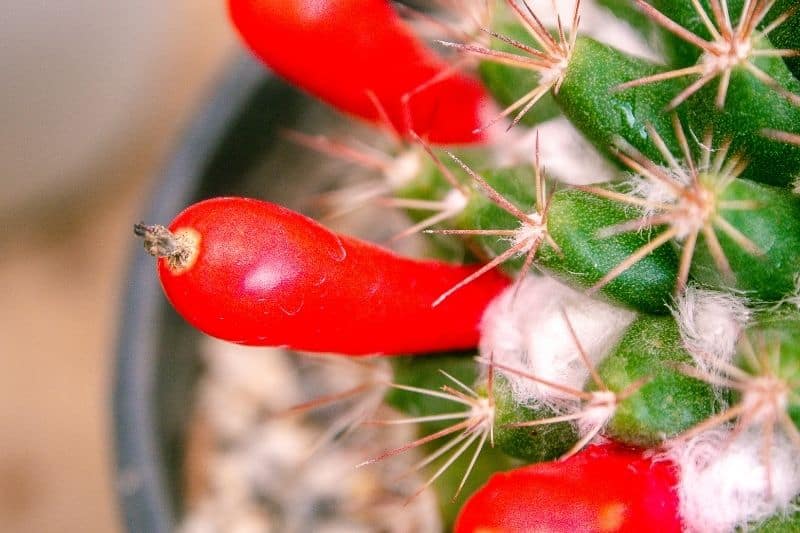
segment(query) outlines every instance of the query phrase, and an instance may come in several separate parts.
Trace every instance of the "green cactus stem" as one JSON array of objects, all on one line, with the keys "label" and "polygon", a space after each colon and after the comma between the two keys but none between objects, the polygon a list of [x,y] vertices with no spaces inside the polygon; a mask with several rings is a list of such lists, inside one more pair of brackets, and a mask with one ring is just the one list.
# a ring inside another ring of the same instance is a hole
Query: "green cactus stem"
[{"label": "green cactus stem", "polygon": [[620,402],[606,429],[607,435],[620,441],[639,446],[653,446],[681,433],[711,417],[722,408],[711,385],[682,373],[678,365],[692,364],[692,356],[684,349],[676,321],[671,317],[655,317],[643,316],[633,323],[624,336],[598,367],[598,373],[611,390],[622,391],[637,383],[644,382],[639,389]]}]

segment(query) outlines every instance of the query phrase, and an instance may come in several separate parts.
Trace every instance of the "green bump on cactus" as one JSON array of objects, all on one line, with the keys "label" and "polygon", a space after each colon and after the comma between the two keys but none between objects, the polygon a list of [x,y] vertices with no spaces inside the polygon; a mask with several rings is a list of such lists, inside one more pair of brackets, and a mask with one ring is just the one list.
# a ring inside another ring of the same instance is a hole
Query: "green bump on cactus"
[{"label": "green bump on cactus", "polygon": [[[659,244],[664,235],[662,231],[603,234],[603,230],[627,224],[636,219],[639,213],[616,202],[581,190],[565,189],[556,192],[551,199],[548,217],[548,230],[562,250],[562,257],[552,254],[542,258],[541,264],[557,276],[594,292],[599,291],[613,301],[650,313],[664,313],[677,283],[678,261],[673,248]],[[630,265],[626,264],[632,257],[639,259]]]},{"label": "green bump on cactus", "polygon": [[[776,129],[796,134],[800,133],[800,104],[793,104],[780,94],[767,87],[759,80],[747,72],[737,70],[732,73],[728,99],[723,110],[715,109],[709,91],[705,90],[686,112],[688,123],[695,131],[712,126],[716,134],[732,138],[732,150],[742,153],[751,162],[741,177],[768,184],[786,187],[792,184],[800,175],[800,147],[760,135],[763,129]],[[779,65],[782,72],[775,77],[800,96],[800,83],[786,70],[779,58],[760,58],[758,65],[770,64]]]},{"label": "green bump on cactus", "polygon": [[495,376],[494,390],[496,410],[495,429],[495,443],[498,448],[508,455],[531,462],[540,462],[556,459],[571,449],[579,439],[576,429],[570,422],[565,421],[533,426],[514,426],[521,422],[550,419],[556,416],[555,412],[544,407],[533,408],[522,405],[515,400],[509,382],[500,374]]},{"label": "green bump on cactus", "polygon": [[[482,247],[484,255],[490,258],[502,256],[513,246],[513,232],[523,226],[524,222],[492,199],[492,197],[503,199],[513,204],[522,214],[535,209],[534,188],[535,179],[533,167],[528,165],[506,168],[490,169],[478,176],[489,188],[484,187],[488,194],[477,193],[471,196],[465,208],[453,222],[458,231],[474,232],[476,233],[457,233],[464,237],[472,239]],[[505,269],[510,272],[517,272],[522,266],[522,253],[511,256],[503,264]]]},{"label": "green bump on cactus", "polygon": [[575,189],[563,189],[546,198],[544,177],[534,164],[534,173],[527,166],[488,171],[485,176],[473,174],[486,196],[472,195],[466,207],[455,220],[459,228],[447,232],[473,236],[495,257],[486,267],[509,261],[505,267],[515,271],[530,265],[535,256],[539,266],[574,285],[585,288],[594,287],[611,300],[648,312],[664,313],[676,283],[677,259],[671,247],[658,246],[630,267],[614,273],[619,266],[638,250],[648,246],[657,237],[658,231],[647,235],[632,232],[607,236],[599,235],[602,229],[627,223],[635,219],[637,212],[614,201]]},{"label": "green bump on cactus", "polygon": [[643,380],[642,386],[628,397],[620,401],[614,414],[606,428],[606,434],[612,438],[626,443],[641,446],[654,446],[702,422],[721,409],[712,386],[681,372],[677,365],[692,363],[692,357],[683,347],[676,321],[671,317],[642,316],[633,323],[620,341],[598,367],[598,373],[612,391],[622,391]]},{"label": "green bump on cactus", "polygon": [[749,297],[757,300],[776,301],[794,294],[800,269],[800,198],[785,190],[734,178],[718,196],[718,205],[753,205],[750,209],[721,210],[727,223],[752,243],[757,250],[756,254],[749,253],[730,233],[718,232],[719,244],[728,262],[733,278],[732,283],[717,269],[709,247],[700,247],[695,254],[693,262],[693,276],[699,281],[713,287],[728,287],[742,291]]},{"label": "green bump on cactus", "polygon": [[689,125],[701,131],[712,125],[717,134],[732,138],[734,150],[745,154],[753,163],[742,177],[785,187],[800,174],[800,149],[759,135],[763,128],[797,131],[800,120],[800,82],[793,77],[782,58],[797,54],[797,50],[773,48],[763,31],[769,31],[784,18],[778,16],[762,31],[757,28],[767,14],[771,2],[763,0],[748,1],[742,14],[742,4],[723,1],[722,6],[732,8],[729,18],[719,9],[698,9],[682,2],[654,2],[659,9],[642,0],[636,2],[657,22],[679,36],[692,51],[679,53],[685,57],[679,68],[647,77],[633,78],[620,88],[639,87],[653,83],[659,86],[666,80],[693,77],[693,82],[680,92],[673,92],[668,108],[672,109],[686,102]]},{"label": "green bump on cactus", "polygon": [[[775,413],[778,422],[793,439],[800,454],[800,388],[800,319],[796,312],[778,319],[759,324],[750,330],[747,337],[743,339],[738,366],[750,375],[760,378],[760,382],[770,384],[775,387],[769,392],[775,395],[773,406],[781,411]],[[790,419],[796,428],[791,428]],[[745,396],[748,389],[744,389]]]},{"label": "green bump on cactus", "polygon": [[[555,96],[566,117],[602,152],[613,158],[616,140],[621,138],[651,159],[662,162],[662,155],[651,142],[646,126],[650,124],[659,131],[670,132],[669,116],[663,113],[672,95],[681,92],[685,86],[684,80],[675,79],[667,80],[657,86],[647,84],[620,91],[620,86],[625,82],[654,75],[660,72],[660,67],[643,59],[633,58],[616,49],[587,37],[580,37],[577,41],[560,90]],[[677,139],[670,134],[665,134],[664,141],[672,152],[680,148]]]},{"label": "green bump on cactus", "polygon": [[684,439],[692,437],[718,426],[735,421],[738,434],[749,428],[756,428],[762,431],[764,456],[768,458],[775,432],[782,432],[794,448],[795,453],[800,453],[800,353],[800,322],[796,316],[787,315],[777,319],[761,317],[763,321],[751,327],[739,341],[738,351],[732,362],[718,355],[703,353],[693,353],[698,368],[684,368],[684,372],[730,392],[733,398],[731,406],[723,412],[708,418],[682,435]]},{"label": "green bump on cactus", "polygon": [[[509,94],[522,95],[505,113],[518,112],[515,120],[520,120],[546,93],[551,92],[567,118],[590,139],[600,151],[611,157],[610,150],[616,137],[621,137],[655,159],[660,155],[648,143],[644,124],[651,123],[660,126],[667,123],[662,111],[668,105],[670,91],[681,92],[686,84],[680,80],[668,80],[665,87],[652,88],[646,85],[623,92],[615,90],[622,84],[632,79],[646,78],[660,72],[659,67],[645,60],[631,57],[611,47],[587,37],[577,36],[575,27],[565,44],[544,55],[537,49],[532,49],[512,38],[527,33],[539,36],[539,41],[545,41],[550,36],[537,19],[521,18],[521,22],[504,24],[501,29],[517,51],[492,54],[490,50],[467,49],[484,57],[485,61],[499,64],[496,68],[483,67],[484,81],[496,99],[506,104]],[[668,139],[668,146],[677,149],[677,143]]]},{"label": "green bump on cactus", "polygon": [[[459,181],[447,164],[448,160],[442,161],[431,148],[421,139],[416,139],[426,154],[419,153],[419,157],[424,158],[421,167],[412,180],[404,183],[395,192],[395,196],[388,201],[389,205],[403,209],[413,224],[392,238],[398,240],[438,225],[457,216],[464,207],[469,196],[473,193],[469,187]],[[473,259],[461,240],[438,234],[432,235],[429,241],[432,254],[440,258],[452,261],[467,262]],[[478,160],[483,160],[482,154],[470,154]]]},{"label": "green bump on cactus", "polygon": [[[390,359],[395,384],[422,390],[437,391],[444,385],[454,385],[441,372],[445,372],[462,383],[471,384],[478,380],[478,368],[470,353],[458,354],[432,354],[415,362],[412,357],[394,357]],[[411,417],[419,417],[452,411],[455,404],[446,398],[421,394],[413,390],[395,388],[388,389],[385,398],[387,404],[402,413]],[[424,433],[438,431],[450,425],[447,421],[429,421],[422,424]]]},{"label": "green bump on cactus", "polygon": [[[607,424],[614,414],[619,404],[637,391],[643,384],[644,380],[632,383],[624,389],[618,392],[610,390],[596,370],[591,357],[579,340],[573,323],[569,318],[566,310],[562,308],[561,317],[572,342],[574,353],[578,355],[573,362],[583,364],[595,388],[588,392],[570,385],[568,376],[562,375],[554,378],[545,378],[520,368],[490,361],[482,361],[487,364],[494,365],[497,369],[531,384],[547,392],[539,397],[531,400],[540,405],[549,407],[540,410],[526,411],[525,414],[534,415],[533,419],[514,422],[508,426],[516,430],[522,429],[539,430],[548,427],[550,431],[563,429],[565,423],[574,424],[577,435],[572,441],[564,440],[563,445],[572,444],[568,450],[560,456],[562,460],[577,453],[604,431]],[[547,416],[549,411],[557,411],[551,416]]]},{"label": "green bump on cactus", "polygon": [[[697,64],[705,52],[709,55],[725,53],[730,49],[728,43],[736,43],[740,59],[742,52],[747,52],[749,43],[766,36],[779,47],[788,50],[796,49],[800,42],[792,33],[796,13],[792,12],[794,0],[753,0],[747,2],[747,11],[743,13],[745,0],[706,0],[679,2],[668,0],[630,0],[630,4],[636,4],[640,10],[662,29],[663,47],[670,64],[680,67],[689,67]],[[717,46],[704,48],[703,41],[708,43],[715,41]],[[781,35],[780,43],[773,38],[777,35]]]},{"label": "green bump on cactus", "polygon": [[[555,31],[548,30],[527,4],[520,5],[514,0],[507,0],[506,3],[517,19],[517,23],[504,20],[498,23],[495,29],[507,31],[508,35],[491,29],[489,33],[503,44],[495,49],[473,44],[441,43],[502,65],[521,68],[528,72],[515,74],[507,68],[493,68],[487,65],[482,67],[482,76],[486,85],[499,101],[507,106],[500,115],[484,126],[484,130],[507,116],[514,116],[511,126],[518,124],[531,110],[538,103],[545,99],[550,92],[557,93],[563,80],[563,74],[574,47],[580,16],[580,0],[575,0],[570,27],[564,27],[559,16]],[[536,115],[544,117],[552,113],[552,106],[548,106]]]},{"label": "green bump on cactus", "polygon": [[787,191],[738,179],[748,164],[739,155],[729,156],[731,141],[725,141],[715,148],[712,133],[709,129],[700,143],[700,157],[694,157],[680,120],[673,116],[674,131],[680,142],[684,158],[681,162],[666,150],[658,131],[648,126],[650,136],[670,163],[668,168],[659,166],[631,147],[622,145],[620,158],[640,175],[632,183],[632,191],[626,195],[614,194],[598,187],[588,188],[595,194],[645,209],[646,214],[632,224],[618,227],[616,231],[634,231],[667,225],[667,229],[661,233],[662,237],[681,243],[682,249],[677,289],[680,294],[686,285],[691,267],[696,278],[713,287],[737,288],[756,298],[775,301],[795,291],[795,281],[800,270],[800,241],[798,237],[798,198]]},{"label": "green bump on cactus", "polygon": [[[477,198],[480,202],[481,195],[472,195],[456,221],[460,221],[467,227],[463,229],[440,230],[441,233],[463,236],[469,238],[500,238],[510,243],[509,247],[497,255],[474,273],[457,284],[440,296],[433,305],[437,305],[452,294],[492,269],[521,257],[525,258],[522,264],[522,272],[528,272],[542,245],[548,245],[558,252],[558,246],[551,238],[546,230],[546,221],[547,203],[544,178],[539,162],[539,146],[537,137],[533,170],[533,187],[535,194],[532,211],[527,212],[517,206],[502,194],[489,182],[452,154],[450,155],[472,179],[474,184],[483,194],[490,203],[501,210],[509,219],[509,226],[502,228],[476,228],[469,219],[470,203]],[[518,170],[524,175],[530,171],[525,167],[500,170],[508,178],[516,178]],[[506,180],[505,185],[520,184],[517,180]]]},{"label": "green bump on cactus", "polygon": [[[576,451],[584,446],[586,441],[579,443],[579,435],[572,421],[581,418],[581,412],[570,415],[565,421],[551,409],[544,407],[533,408],[521,405],[515,400],[509,382],[501,375],[490,369],[490,379],[475,389],[476,398],[486,399],[492,406],[493,446],[507,455],[530,462],[540,462],[554,459]],[[475,364],[471,358],[458,356],[433,356],[421,362],[406,358],[396,358],[392,360],[396,381],[407,381],[402,387],[395,386],[387,395],[387,402],[410,416],[421,424],[423,439],[452,430],[454,419],[458,421],[467,417],[462,416],[436,419],[452,412],[454,404],[452,398],[439,393],[439,389],[447,394],[452,393],[452,385],[457,382],[470,383],[475,377]],[[470,471],[469,464],[460,469],[454,466],[446,470],[455,470],[461,476]],[[435,371],[434,367],[450,369],[445,379],[440,372]],[[496,364],[492,361],[482,361],[492,370]],[[430,372],[420,372],[420,366],[426,367]],[[456,436],[450,443],[460,444]],[[478,447],[481,456],[486,448]],[[447,442],[437,450],[448,447]],[[443,388],[439,387],[443,382],[448,384]],[[460,493],[457,486],[453,493]],[[503,370],[511,370],[498,365]],[[408,383],[409,378],[414,385]],[[431,450],[435,454],[440,452]]]}]

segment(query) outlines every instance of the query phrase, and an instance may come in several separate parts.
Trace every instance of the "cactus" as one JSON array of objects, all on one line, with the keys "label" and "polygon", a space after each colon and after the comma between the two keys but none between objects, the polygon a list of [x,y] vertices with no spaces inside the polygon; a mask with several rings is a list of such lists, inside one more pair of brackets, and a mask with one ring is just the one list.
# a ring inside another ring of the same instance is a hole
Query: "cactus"
[{"label": "cactus", "polygon": [[[539,477],[568,465],[590,465],[601,441],[629,448],[609,462],[631,461],[645,478],[656,463],[671,470],[652,497],[674,500],[654,511],[648,503],[619,500],[620,513],[594,517],[609,531],[633,531],[672,508],[672,522],[685,530],[732,531],[741,527],[788,532],[800,522],[792,512],[800,501],[800,81],[796,76],[800,44],[800,11],[792,1],[746,0],[576,0],[560,15],[551,4],[522,0],[480,2],[449,2],[411,18],[439,33],[427,50],[421,40],[415,57],[432,58],[424,70],[427,81],[413,88],[392,75],[423,76],[411,66],[358,73],[359,82],[375,84],[371,109],[360,114],[394,136],[396,153],[376,156],[343,139],[329,139],[319,132],[295,132],[290,137],[307,147],[380,170],[365,199],[405,210],[411,223],[398,239],[417,233],[427,238],[430,254],[479,263],[428,303],[457,316],[465,304],[446,306],[463,290],[464,301],[486,308],[478,325],[471,316],[431,324],[480,330],[480,343],[471,350],[442,354],[437,342],[399,343],[416,347],[413,357],[387,348],[394,374],[384,401],[407,417],[382,422],[417,424],[419,439],[366,461],[363,466],[414,449],[428,450],[420,468],[431,468],[428,484],[460,503],[442,498],[443,513],[459,532],[492,526],[504,531],[557,528],[557,522],[502,491],[515,490],[497,479],[479,490],[490,474],[522,464],[547,463],[525,471],[523,494],[549,490]],[[232,11],[246,41],[267,61],[282,52],[258,47],[295,47],[293,72],[314,68],[314,50],[303,50],[303,28],[281,29],[282,43],[254,37],[280,2],[231,0]],[[550,173],[547,128],[555,120],[589,142],[582,148],[617,177],[609,181],[600,169],[564,171]],[[382,1],[329,1],[332,30],[347,31],[345,17],[382,17],[380,28],[402,26],[404,44],[411,38],[405,22]],[[590,27],[600,17],[622,24],[663,58],[660,62],[624,51],[613,43],[614,32]],[[382,258],[369,301],[404,298],[400,290],[380,278],[405,275]],[[156,251],[165,288],[213,255],[203,255],[203,234],[193,263],[169,272],[169,254]],[[447,113],[464,112],[464,120],[423,112],[452,97],[443,87],[470,87],[470,97],[447,102]],[[303,323],[303,312],[320,317],[323,309],[306,310],[301,302],[281,319],[313,337],[316,323]],[[313,93],[336,104],[346,98],[348,82],[313,83]],[[350,194],[330,195],[336,214],[359,208]],[[355,344],[320,338],[309,344],[316,350]],[[333,46],[344,49],[369,46],[350,34]],[[346,110],[364,109],[369,95],[353,94]],[[473,85],[478,78],[497,104],[488,106]],[[454,521],[458,506],[473,492],[465,518]],[[318,299],[329,313],[348,314],[349,309]],[[180,285],[183,300],[193,299],[191,280]],[[383,59],[388,63],[408,53],[399,46]],[[220,282],[224,275],[197,277],[196,283]],[[496,270],[510,278],[501,294]],[[582,480],[580,466],[570,466],[568,475]],[[628,504],[638,512],[635,520],[625,518]],[[199,287],[196,295],[206,297],[215,287]],[[380,333],[372,330],[370,347],[380,343]],[[258,240],[281,246],[278,235]],[[372,298],[389,284],[394,293]],[[483,116],[484,123],[472,130],[474,116]],[[349,294],[345,306],[363,297]],[[356,68],[341,57],[347,73]],[[305,75],[291,78],[303,87]]]}]

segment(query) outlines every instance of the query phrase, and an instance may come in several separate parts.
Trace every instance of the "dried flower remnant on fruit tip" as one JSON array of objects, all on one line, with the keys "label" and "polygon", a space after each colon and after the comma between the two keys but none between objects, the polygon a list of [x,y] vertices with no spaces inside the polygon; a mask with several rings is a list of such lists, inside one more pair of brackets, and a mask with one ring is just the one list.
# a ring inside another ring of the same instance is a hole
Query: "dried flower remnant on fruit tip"
[{"label": "dried flower remnant on fruit tip", "polygon": [[537,44],[538,48],[521,42],[486,28],[483,29],[487,34],[517,49],[520,53],[513,53],[495,50],[479,44],[465,44],[442,41],[439,43],[478,56],[489,61],[535,71],[540,75],[539,84],[522,97],[505,109],[494,119],[477,131],[486,130],[501,120],[516,112],[509,129],[518,124],[526,113],[549,91],[558,92],[570,61],[577,37],[580,20],[580,0],[575,1],[570,28],[566,30],[559,14],[557,18],[555,38],[537,16],[526,0],[522,0],[522,6],[514,0],[506,0],[509,6]]},{"label": "dried flower remnant on fruit tip", "polygon": [[637,174],[634,179],[640,180],[639,186],[627,194],[591,186],[579,188],[597,195],[637,207],[645,212],[641,218],[601,230],[600,236],[608,236],[662,226],[666,228],[598,281],[589,291],[595,293],[650,253],[671,240],[682,243],[676,294],[681,294],[685,289],[698,237],[702,234],[718,269],[728,281],[733,281],[733,273],[715,231],[721,231],[741,248],[752,255],[762,255],[760,248],[726,220],[720,211],[729,210],[752,210],[759,207],[756,202],[744,200],[720,200],[719,196],[746,168],[747,162],[738,155],[728,157],[731,141],[727,138],[717,149],[713,148],[713,132],[709,129],[700,143],[701,155],[696,161],[688,144],[686,135],[677,115],[673,115],[673,127],[683,153],[683,161],[679,162],[668,149],[663,139],[651,125],[647,124],[647,132],[669,166],[659,166],[621,138],[617,140],[618,158]]},{"label": "dried flower remnant on fruit tip", "polygon": [[560,254],[560,248],[547,231],[547,216],[549,204],[543,170],[540,164],[540,150],[537,136],[534,161],[535,181],[535,204],[530,213],[525,213],[496,190],[483,178],[453,154],[448,154],[472,179],[477,188],[493,203],[520,221],[517,229],[463,229],[431,230],[427,232],[451,235],[495,236],[509,240],[511,245],[506,251],[492,259],[472,274],[438,297],[433,306],[441,304],[446,298],[484,274],[516,256],[524,255],[525,259],[515,288],[519,290],[519,282],[530,269],[541,245],[545,243]]},{"label": "dried flower remnant on fruit tip", "polygon": [[800,54],[798,50],[763,48],[759,46],[763,38],[788,19],[799,8],[795,5],[761,30],[756,29],[774,4],[774,0],[748,0],[737,24],[733,24],[730,17],[727,0],[710,0],[711,16],[697,0],[691,0],[697,15],[711,36],[711,40],[705,40],[674,21],[643,0],[635,0],[636,4],[654,21],[683,40],[698,47],[703,52],[697,65],[656,74],[621,84],[620,90],[674,78],[700,76],[670,101],[666,110],[674,109],[713,80],[719,78],[715,103],[720,109],[724,106],[733,71],[737,68],[743,68],[760,81],[796,105],[800,105],[800,96],[786,89],[767,73],[757,66],[754,61],[760,57],[788,57]]},{"label": "dried flower remnant on fruit tip", "polygon": [[143,221],[134,225],[134,233],[143,239],[143,245],[146,251],[154,257],[166,259],[171,270],[180,271],[190,267],[196,257],[200,238],[196,231],[187,228],[174,232],[162,225],[146,225]]}]

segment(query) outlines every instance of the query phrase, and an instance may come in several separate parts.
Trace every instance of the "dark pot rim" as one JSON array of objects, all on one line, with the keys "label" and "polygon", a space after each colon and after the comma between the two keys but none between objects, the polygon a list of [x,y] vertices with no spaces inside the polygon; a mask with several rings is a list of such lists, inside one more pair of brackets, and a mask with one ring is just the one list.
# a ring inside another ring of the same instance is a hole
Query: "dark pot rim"
[{"label": "dark pot rim", "polygon": [[[171,498],[165,471],[165,460],[159,448],[156,419],[158,415],[155,394],[160,332],[157,326],[165,303],[153,267],[153,262],[132,239],[132,253],[123,294],[114,366],[112,422],[115,446],[115,488],[121,510],[121,517],[128,531],[157,533],[173,531],[176,523],[176,508]],[[203,178],[209,171],[219,149],[227,139],[231,128],[257,87],[270,78],[265,69],[248,56],[239,58],[226,71],[197,115],[191,121],[176,150],[158,179],[142,219],[148,221],[170,221],[176,213],[201,194]]]}]

